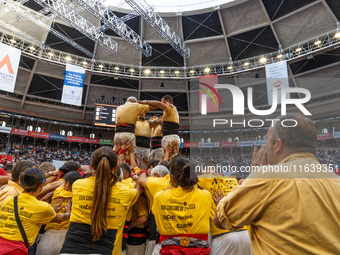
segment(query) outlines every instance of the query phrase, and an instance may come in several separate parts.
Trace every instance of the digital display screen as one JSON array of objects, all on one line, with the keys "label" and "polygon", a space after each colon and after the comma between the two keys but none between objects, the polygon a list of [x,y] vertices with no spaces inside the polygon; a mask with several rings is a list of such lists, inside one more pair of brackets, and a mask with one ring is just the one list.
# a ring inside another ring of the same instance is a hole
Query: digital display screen
[{"label": "digital display screen", "polygon": [[116,112],[117,106],[113,105],[101,104],[97,103],[95,104],[94,115],[94,126],[111,127],[115,127],[116,125]]}]

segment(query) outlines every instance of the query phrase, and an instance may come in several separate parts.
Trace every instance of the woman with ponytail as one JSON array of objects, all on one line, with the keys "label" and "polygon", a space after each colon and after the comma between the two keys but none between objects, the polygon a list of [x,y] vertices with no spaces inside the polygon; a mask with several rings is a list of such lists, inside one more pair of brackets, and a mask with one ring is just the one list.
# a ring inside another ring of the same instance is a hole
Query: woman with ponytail
[{"label": "woman with ponytail", "polygon": [[174,188],[161,191],[155,195],[152,211],[154,215],[160,236],[159,245],[156,246],[153,254],[173,254],[208,255],[210,252],[208,241],[208,234],[210,230],[209,220],[211,207],[213,206],[213,201],[209,192],[205,190],[200,190],[197,186],[198,179],[194,171],[194,167],[189,160],[180,156],[173,158],[170,164],[170,171],[171,183]]},{"label": "woman with ponytail", "polygon": [[126,186],[118,182],[118,177],[115,173],[117,165],[117,156],[114,151],[107,147],[101,147],[92,154],[91,165],[96,172],[95,176],[89,178],[78,180],[72,185],[72,211],[70,221],[71,222],[60,254],[96,254],[111,255],[114,247],[117,231],[124,223],[128,210],[137,200],[139,196],[143,191],[137,181],[136,189],[130,189]]}]

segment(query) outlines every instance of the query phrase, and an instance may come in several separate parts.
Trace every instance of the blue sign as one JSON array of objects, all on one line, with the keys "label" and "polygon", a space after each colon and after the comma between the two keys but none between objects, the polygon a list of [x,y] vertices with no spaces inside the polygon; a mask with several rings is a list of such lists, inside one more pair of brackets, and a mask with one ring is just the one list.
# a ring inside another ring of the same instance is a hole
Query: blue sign
[{"label": "blue sign", "polygon": [[180,144],[179,148],[183,148],[184,144],[185,143],[180,143]]},{"label": "blue sign", "polygon": [[63,135],[53,134],[50,133],[50,135],[49,139],[61,141],[66,141],[66,139],[67,137]]},{"label": "blue sign", "polygon": [[85,69],[80,67],[68,64],[66,66],[65,76],[61,101],[63,103],[79,106],[81,106],[83,90],[83,85],[85,73]]}]

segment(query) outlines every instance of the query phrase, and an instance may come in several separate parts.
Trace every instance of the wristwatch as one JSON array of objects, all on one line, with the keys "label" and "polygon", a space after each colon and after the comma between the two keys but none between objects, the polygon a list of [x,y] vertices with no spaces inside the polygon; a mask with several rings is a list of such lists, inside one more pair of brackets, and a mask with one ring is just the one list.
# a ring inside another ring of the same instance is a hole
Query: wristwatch
[{"label": "wristwatch", "polygon": [[53,174],[52,171],[49,172],[50,176],[54,175]]}]

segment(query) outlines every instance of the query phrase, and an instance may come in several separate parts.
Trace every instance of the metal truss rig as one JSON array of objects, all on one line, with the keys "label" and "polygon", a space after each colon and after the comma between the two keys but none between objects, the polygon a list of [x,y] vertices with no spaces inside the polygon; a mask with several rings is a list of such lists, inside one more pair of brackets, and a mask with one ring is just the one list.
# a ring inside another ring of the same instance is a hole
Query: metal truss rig
[{"label": "metal truss rig", "polygon": [[43,14],[37,13],[31,14],[29,10],[24,9],[23,6],[18,3],[11,1],[6,0],[8,1],[5,1],[10,8],[17,13],[24,17],[28,19],[37,25],[43,28],[61,39],[84,53],[88,56],[92,58],[94,57],[94,54],[80,45],[54,29],[48,25],[43,21],[45,17]]},{"label": "metal truss rig", "polygon": [[[115,14],[103,5],[100,1],[96,0],[75,0],[76,2],[93,15],[97,18],[104,24],[99,30],[103,31],[107,28],[109,28],[115,32],[133,46],[144,54],[146,57],[151,56],[152,52],[152,47],[145,41],[135,32],[128,26],[124,23],[122,19],[118,18]],[[37,1],[42,1],[40,0],[34,0]]]},{"label": "metal truss rig", "polygon": [[71,6],[67,5],[61,0],[33,0],[37,3],[54,14],[56,16],[76,29],[92,40],[98,43],[98,44],[112,53],[116,53],[117,51],[118,44],[108,36],[102,32],[98,31],[96,26],[95,26],[89,22],[81,16],[75,12]]},{"label": "metal truss rig", "polygon": [[143,0],[125,0],[131,7],[151,25],[169,44],[185,58],[190,58],[190,50],[188,46],[184,42],[158,14],[154,10],[148,3]]},{"label": "metal truss rig", "polygon": [[[8,32],[0,31],[0,42],[11,46],[20,49],[24,55],[63,65],[68,63],[84,67],[87,71],[99,74],[103,74],[118,77],[122,77],[134,79],[180,79],[178,80],[197,78],[202,75],[211,74],[216,74],[220,76],[232,76],[262,69],[268,64],[286,60],[289,62],[299,61],[313,55],[317,55],[340,47],[340,31],[336,30],[284,49],[279,52],[276,52],[238,61],[200,66],[180,67],[169,67],[151,66],[147,67],[122,64],[91,59],[86,58],[60,51],[46,48],[47,47],[37,45],[29,39],[20,39]],[[16,42],[12,43],[14,38]]]}]

